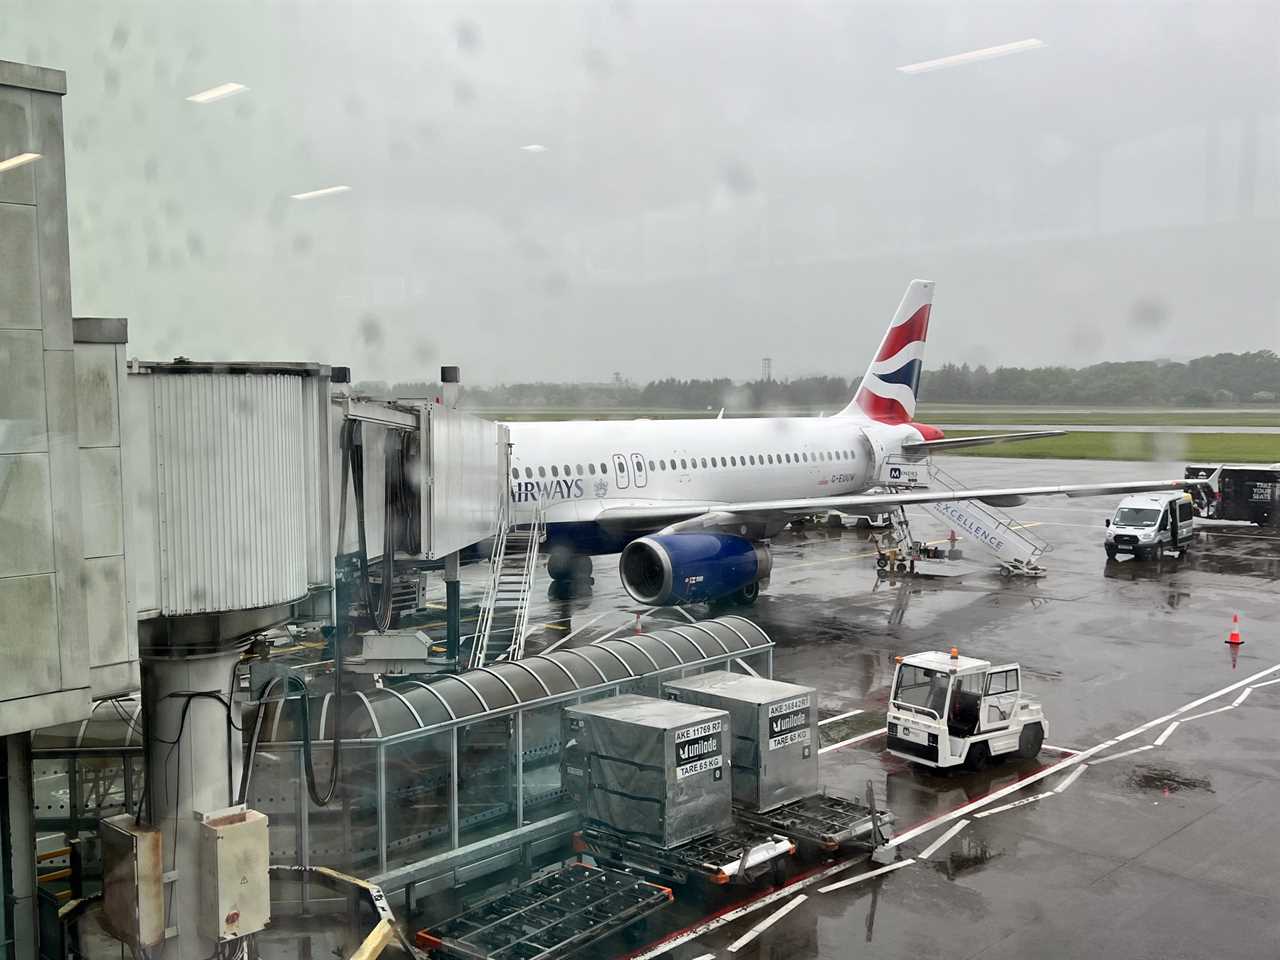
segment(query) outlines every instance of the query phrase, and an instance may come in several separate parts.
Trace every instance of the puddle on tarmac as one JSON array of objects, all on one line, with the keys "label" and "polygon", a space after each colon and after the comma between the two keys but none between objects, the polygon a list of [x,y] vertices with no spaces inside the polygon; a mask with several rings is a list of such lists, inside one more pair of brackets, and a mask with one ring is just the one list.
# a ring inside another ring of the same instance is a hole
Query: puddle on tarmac
[{"label": "puddle on tarmac", "polygon": [[1130,775],[1128,780],[1132,786],[1142,790],[1158,791],[1166,795],[1186,790],[1197,790],[1213,792],[1212,784],[1208,779],[1189,776],[1167,768],[1147,766],[1137,767]]}]

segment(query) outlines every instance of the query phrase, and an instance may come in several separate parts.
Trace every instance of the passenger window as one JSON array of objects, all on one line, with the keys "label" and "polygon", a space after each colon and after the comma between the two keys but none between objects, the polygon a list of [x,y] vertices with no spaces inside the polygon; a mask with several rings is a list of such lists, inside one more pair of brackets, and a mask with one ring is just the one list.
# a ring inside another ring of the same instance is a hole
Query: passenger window
[{"label": "passenger window", "polygon": [[725,457],[721,456],[720,459],[720,465],[722,468],[728,465]]},{"label": "passenger window", "polygon": [[532,479],[533,475],[532,468],[527,466],[526,466],[524,471],[526,479]]},{"label": "passenger window", "polygon": [[513,468],[511,472],[513,479],[519,479],[519,472],[518,468]]},{"label": "passenger window", "polygon": [[571,468],[569,464],[565,464],[563,468],[563,474],[566,478],[571,476]]},{"label": "passenger window", "polygon": [[732,456],[728,459],[730,459],[730,465],[733,466],[737,466],[737,458]]},{"label": "passenger window", "polygon": [[601,461],[600,466],[600,474],[607,474],[608,470],[607,463]]},{"label": "passenger window", "polygon": [[538,471],[538,475],[541,479],[546,477],[546,470],[544,466],[539,466]]},{"label": "passenger window", "polygon": [[704,456],[704,458],[701,458],[701,465],[703,468],[707,468],[708,464],[707,460]]},{"label": "passenger window", "polygon": [[589,475],[596,475],[596,468],[594,463],[587,464]]},{"label": "passenger window", "polygon": [[648,462],[650,472],[655,471],[655,463],[651,458]]},{"label": "passenger window", "polygon": [[752,456],[749,456],[749,461],[750,465],[754,466],[756,462],[756,459],[754,455],[750,455]]},{"label": "passenger window", "polygon": [[682,471],[684,469],[688,469],[686,459],[681,458],[680,462]]},{"label": "passenger window", "polygon": [[558,469],[556,465],[552,465],[550,469],[552,477],[558,477],[559,473]]},{"label": "passenger window", "polygon": [[1179,504],[1179,517],[1180,521],[1191,521],[1193,518],[1192,504],[1184,501]]},{"label": "passenger window", "polygon": [[582,476],[584,472],[583,465],[580,463],[576,465],[576,472],[578,476]]}]

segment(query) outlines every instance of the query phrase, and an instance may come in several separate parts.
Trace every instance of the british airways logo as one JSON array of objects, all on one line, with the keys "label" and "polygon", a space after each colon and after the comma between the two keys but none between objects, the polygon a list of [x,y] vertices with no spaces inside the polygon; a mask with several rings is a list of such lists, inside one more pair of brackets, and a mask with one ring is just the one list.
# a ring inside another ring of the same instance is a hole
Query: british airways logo
[{"label": "british airways logo", "polygon": [[585,491],[583,478],[542,480],[528,480],[511,483],[511,498],[514,503],[543,502],[583,498]]}]

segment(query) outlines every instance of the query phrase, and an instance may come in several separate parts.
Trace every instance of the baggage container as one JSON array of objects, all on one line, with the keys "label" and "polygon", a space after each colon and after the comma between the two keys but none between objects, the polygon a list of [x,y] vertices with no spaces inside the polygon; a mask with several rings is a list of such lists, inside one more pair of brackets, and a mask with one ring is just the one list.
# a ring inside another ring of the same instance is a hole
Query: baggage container
[{"label": "baggage container", "polygon": [[723,671],[715,671],[664,683],[662,692],[669,700],[719,709],[729,713],[733,734],[731,757],[733,800],[749,810],[764,811],[819,793],[818,742],[815,688]]},{"label": "baggage container", "polygon": [[728,828],[732,822],[729,754],[730,718],[725,711],[626,694],[563,709],[562,783],[576,799],[585,821],[665,849]]}]

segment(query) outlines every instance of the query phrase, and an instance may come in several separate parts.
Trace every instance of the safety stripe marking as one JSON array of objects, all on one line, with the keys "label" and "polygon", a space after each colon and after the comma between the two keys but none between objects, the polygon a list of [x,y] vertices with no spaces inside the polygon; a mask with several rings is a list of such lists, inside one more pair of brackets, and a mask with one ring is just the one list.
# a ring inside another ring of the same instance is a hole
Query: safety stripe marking
[{"label": "safety stripe marking", "polygon": [[847,746],[880,736],[887,733],[887,728],[881,728],[819,749],[819,755]]},{"label": "safety stripe marking", "polygon": [[865,711],[861,709],[856,709],[828,718],[819,721],[819,726],[832,723],[864,713]]},{"label": "safety stripe marking", "polygon": [[1238,707],[1246,700],[1252,691],[1251,687],[1244,690],[1231,704],[1232,707]]},{"label": "safety stripe marking", "polygon": [[1154,744],[1149,744],[1093,760],[1091,764],[1095,765],[1108,762],[1149,750],[1154,749]]},{"label": "safety stripe marking", "polygon": [[1234,709],[1234,704],[1230,704],[1225,706],[1183,718],[1186,721],[1199,719]]},{"label": "safety stripe marking", "polygon": [[954,825],[933,843],[918,855],[918,859],[926,860],[930,857],[966,827],[971,821],[967,819],[963,819]]},{"label": "safety stripe marking", "polygon": [[736,952],[741,948],[749,943],[792,910],[808,899],[807,894],[800,894],[785,905],[753,927],[745,934],[730,945],[727,949],[730,953]]},{"label": "safety stripe marking", "polygon": [[1153,743],[1154,746],[1162,746],[1169,738],[1172,734],[1180,725],[1182,721],[1172,721]]},{"label": "safety stripe marking", "polygon": [[1061,794],[1077,780],[1088,768],[1089,764],[1081,764],[1064,778],[1062,782],[1055,787],[1053,792],[1057,794]]},{"label": "safety stripe marking", "polygon": [[820,893],[826,893],[865,881],[905,867],[915,862],[915,858],[909,858],[841,881],[818,888]]},{"label": "safety stripe marking", "polygon": [[981,819],[1002,812],[1034,803],[1040,800],[1054,795],[1054,791],[1048,791],[1033,796],[1024,798],[1016,801],[974,814],[974,819]]}]

